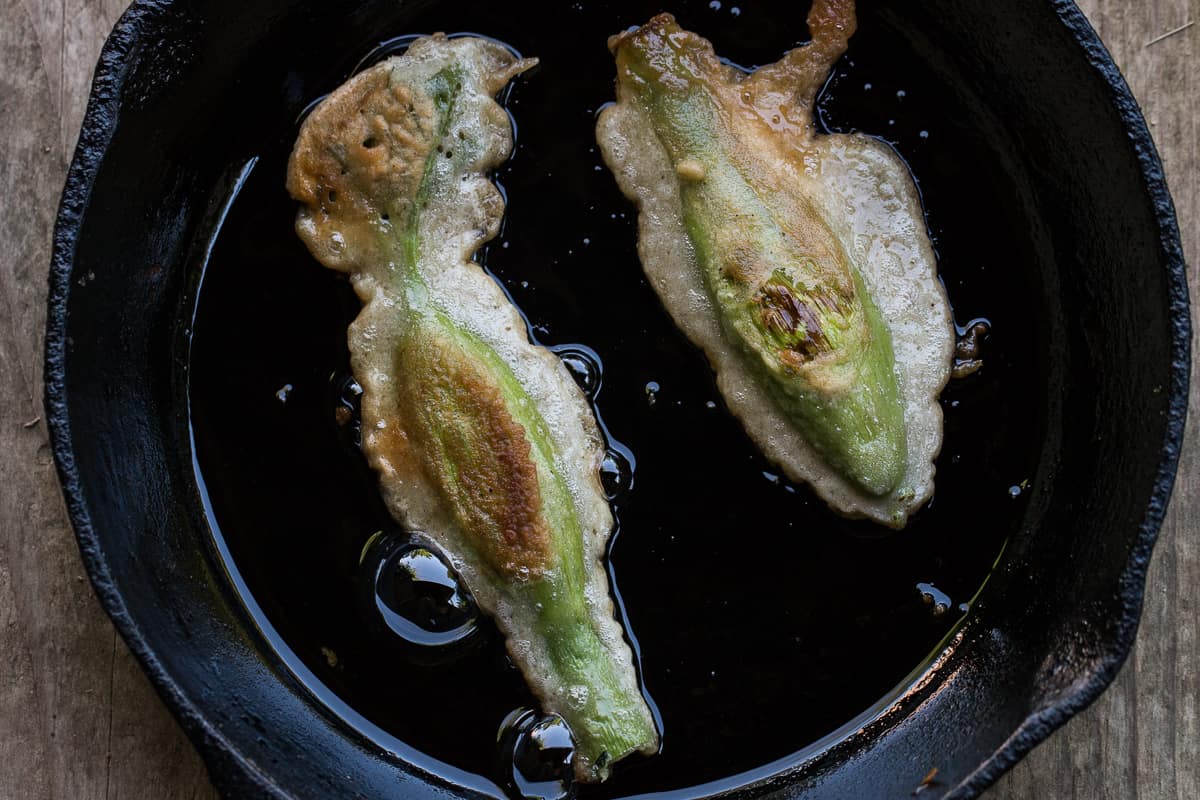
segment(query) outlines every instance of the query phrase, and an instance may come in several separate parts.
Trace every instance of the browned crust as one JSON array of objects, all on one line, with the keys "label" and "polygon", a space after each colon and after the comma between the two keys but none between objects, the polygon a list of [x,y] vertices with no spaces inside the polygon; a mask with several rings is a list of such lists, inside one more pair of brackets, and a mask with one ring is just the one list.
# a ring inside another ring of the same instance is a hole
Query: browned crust
[{"label": "browned crust", "polygon": [[408,211],[409,198],[414,196],[435,137],[432,127],[436,121],[431,99],[402,83],[392,83],[388,61],[360,73],[323,101],[304,123],[289,161],[287,189],[302,206],[296,230],[317,259],[328,267],[349,272],[369,267],[377,237],[372,225]]},{"label": "browned crust", "polygon": [[[695,33],[677,28],[675,18],[670,13],[660,13],[639,28],[622,32],[609,38],[608,47],[615,54],[628,39],[638,35],[671,36],[676,43],[685,42],[698,69],[715,86],[725,85],[734,95],[719,104],[759,118],[775,131],[790,133],[801,141],[812,137],[812,106],[833,65],[845,51],[856,25],[855,0],[814,0],[806,20],[812,37],[808,44],[791,50],[779,61],[759,68],[749,75],[720,61],[709,41]],[[618,80],[618,102],[623,98]]]},{"label": "browned crust", "polygon": [[745,80],[744,85],[749,94],[743,97],[748,103],[753,104],[766,119],[773,120],[785,109],[794,109],[801,127],[811,134],[812,106],[832,67],[845,51],[850,38],[856,30],[855,0],[814,0],[807,17],[811,40],[807,45],[793,49],[777,62],[760,68]]},{"label": "browned crust", "polygon": [[426,477],[436,485],[473,545],[495,571],[510,578],[537,577],[551,564],[551,539],[543,513],[542,493],[526,430],[511,414],[501,389],[480,363],[453,342],[428,332],[422,337],[408,336],[397,355],[398,406],[413,424],[406,426]]},{"label": "browned crust", "polygon": [[830,343],[822,329],[820,320],[809,305],[788,288],[777,283],[767,282],[758,291],[754,298],[759,314],[760,325],[770,334],[793,342],[781,348],[780,359],[785,360],[785,356],[796,356],[803,363],[830,349]]},{"label": "browned crust", "polygon": [[[378,226],[407,218],[432,149],[437,145],[437,115],[431,97],[394,78],[392,58],[357,74],[322,101],[303,124],[289,160],[286,189],[301,205],[296,224],[297,233],[324,266],[347,272],[368,271],[378,260]],[[518,59],[497,46],[486,51],[482,65],[485,88],[494,95],[516,75],[536,65],[536,59]],[[448,41],[440,32],[417,44],[425,48]]]}]

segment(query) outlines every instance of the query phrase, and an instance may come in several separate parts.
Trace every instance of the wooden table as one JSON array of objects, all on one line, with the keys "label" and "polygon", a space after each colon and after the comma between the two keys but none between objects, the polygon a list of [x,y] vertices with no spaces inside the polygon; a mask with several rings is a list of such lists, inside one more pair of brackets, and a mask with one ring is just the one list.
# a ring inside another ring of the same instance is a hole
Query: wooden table
[{"label": "wooden table", "polygon": [[[86,579],[58,489],[41,409],[44,309],[53,220],[102,41],[125,6],[125,0],[0,0],[0,329],[0,798],[166,800],[215,797],[200,761],[147,682],[99,606]],[[1187,442],[1171,508],[1150,569],[1145,611],[1137,645],[1116,683],[1090,708],[1036,750],[986,795],[991,800],[1025,798],[1183,800],[1200,799],[1200,538],[1199,381],[1193,384]],[[1199,297],[1200,233],[1200,0],[1081,0],[1081,4],[1112,52],[1140,100],[1164,160],[1183,231],[1193,297]]]}]

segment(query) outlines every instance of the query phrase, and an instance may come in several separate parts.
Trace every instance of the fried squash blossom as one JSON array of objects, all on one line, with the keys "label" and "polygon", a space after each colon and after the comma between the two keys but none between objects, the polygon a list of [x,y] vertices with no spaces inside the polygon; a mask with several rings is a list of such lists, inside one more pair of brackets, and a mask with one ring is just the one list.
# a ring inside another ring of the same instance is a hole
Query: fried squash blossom
[{"label": "fried squash blossom", "polygon": [[319,105],[303,125],[290,160],[287,189],[300,204],[295,230],[324,266],[347,273],[363,306],[348,334],[353,373],[362,386],[363,450],[376,473],[389,511],[408,530],[423,532],[441,550],[506,638],[508,651],[545,711],[561,715],[576,740],[575,771],[579,781],[603,781],[610,764],[635,751],[654,753],[659,743],[654,720],[640,691],[631,653],[615,617],[602,557],[614,522],[598,476],[605,446],[591,408],[564,365],[553,353],[530,343],[523,320],[496,282],[471,260],[475,251],[498,232],[505,201],[485,174],[505,161],[512,149],[511,122],[494,97],[512,78],[534,65],[495,43],[475,37],[448,38],[439,34],[419,40],[406,51],[353,77]]},{"label": "fried squash blossom", "polygon": [[832,66],[844,51],[856,25],[853,0],[816,0],[808,16],[812,42],[788,52],[780,61],[748,73],[720,61],[708,40],[681,28],[668,13],[609,39],[617,70],[617,101],[600,114],[596,139],[623,193],[639,206],[639,254],[645,272],[676,323],[707,355],[726,403],[758,446],[794,480],[807,482],[835,511],[898,528],[933,494],[933,461],[942,446],[942,415],[937,399],[948,377],[955,334],[915,186],[905,164],[886,144],[862,135],[817,135],[812,108]]}]

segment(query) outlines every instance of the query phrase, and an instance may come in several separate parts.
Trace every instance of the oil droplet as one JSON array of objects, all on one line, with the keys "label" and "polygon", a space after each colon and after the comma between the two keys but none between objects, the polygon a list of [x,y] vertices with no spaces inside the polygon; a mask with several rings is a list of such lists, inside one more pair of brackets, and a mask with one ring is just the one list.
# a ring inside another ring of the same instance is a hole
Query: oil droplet
[{"label": "oil droplet", "polygon": [[559,357],[572,375],[577,384],[587,397],[594,400],[599,392],[602,382],[602,366],[599,356],[592,350],[583,345],[571,344],[551,348]]},{"label": "oil droplet", "polygon": [[[479,613],[473,599],[449,566],[430,548],[400,535],[377,533],[367,543],[360,558],[366,585],[369,604],[377,624],[407,645],[434,650],[464,643],[473,638],[478,629]],[[441,654],[425,653],[438,659],[458,652],[460,647]]]},{"label": "oil droplet", "polygon": [[362,437],[361,402],[363,390],[360,384],[349,373],[335,373],[330,377],[329,388],[329,395],[333,410],[334,421],[349,443],[356,449],[361,448]]},{"label": "oil droplet", "polygon": [[575,747],[571,731],[562,718],[555,714],[541,715],[529,708],[519,708],[508,715],[502,723],[497,737],[500,779],[508,794],[516,800],[564,800],[574,795],[573,770]]},{"label": "oil droplet", "polygon": [[648,405],[653,408],[657,401],[657,396],[662,387],[655,381],[650,381],[645,384],[644,390],[647,398]]},{"label": "oil droplet", "polygon": [[624,446],[614,442],[606,452],[600,467],[600,475],[602,487],[608,500],[612,501],[617,499],[629,491],[633,487],[634,474],[636,462],[631,452]]},{"label": "oil droplet", "polygon": [[937,588],[931,583],[917,583],[916,588],[924,604],[929,607],[934,617],[939,617],[945,614],[953,605],[953,601],[948,595]]}]

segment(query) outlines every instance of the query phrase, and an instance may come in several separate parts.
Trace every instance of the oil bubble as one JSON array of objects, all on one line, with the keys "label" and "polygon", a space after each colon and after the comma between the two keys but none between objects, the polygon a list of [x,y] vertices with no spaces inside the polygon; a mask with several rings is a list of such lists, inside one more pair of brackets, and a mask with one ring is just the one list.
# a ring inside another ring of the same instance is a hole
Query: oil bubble
[{"label": "oil bubble", "polygon": [[633,485],[635,466],[636,462],[631,452],[624,446],[614,442],[609,447],[600,466],[600,474],[601,484],[607,499],[611,501],[616,500],[630,491]]},{"label": "oil bubble", "polygon": [[650,381],[645,384],[644,390],[647,400],[647,402],[650,407],[655,407],[661,387],[659,383],[655,381]]},{"label": "oil bubble", "polygon": [[562,718],[554,714],[542,715],[528,708],[519,708],[508,715],[501,725],[497,738],[500,778],[507,792],[515,800],[565,800],[574,796],[573,770],[575,747],[571,731]]},{"label": "oil bubble", "polygon": [[916,588],[924,604],[928,606],[934,617],[942,617],[953,605],[953,601],[947,594],[936,587],[931,583],[916,583]]},{"label": "oil bubble", "polygon": [[563,362],[580,388],[588,398],[594,400],[599,392],[602,381],[602,365],[599,357],[595,352],[583,345],[572,344],[551,348]]},{"label": "oil bubble", "polygon": [[349,443],[356,449],[361,448],[361,401],[363,389],[350,373],[334,373],[329,380],[329,393],[334,421]]},{"label": "oil bubble", "polygon": [[430,547],[401,535],[377,533],[367,543],[360,558],[360,564],[367,579],[369,606],[378,626],[407,645],[434,650],[462,644],[474,638],[478,630],[479,613],[472,597],[446,562]]}]

